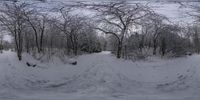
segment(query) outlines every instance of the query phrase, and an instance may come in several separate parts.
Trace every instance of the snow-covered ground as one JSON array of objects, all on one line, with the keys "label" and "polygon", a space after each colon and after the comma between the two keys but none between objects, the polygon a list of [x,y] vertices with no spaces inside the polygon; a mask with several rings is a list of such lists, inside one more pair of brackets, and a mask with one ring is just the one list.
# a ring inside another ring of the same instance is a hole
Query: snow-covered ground
[{"label": "snow-covered ground", "polygon": [[[18,61],[14,52],[8,51],[4,51],[4,53],[0,55],[0,100],[200,100],[200,65],[199,58],[200,60],[200,55],[196,55],[185,57],[171,59],[162,59],[154,57],[149,58],[144,61],[138,61],[134,62],[120,59],[116,59],[111,53],[105,51],[100,53],[84,55],[80,56],[75,59],[78,62],[77,65],[71,65],[64,62],[57,57],[53,57],[49,62],[43,61],[43,62],[35,60],[31,55],[25,54],[23,55],[24,59],[20,62]],[[27,66],[26,62],[38,65],[35,67],[31,67]]]}]

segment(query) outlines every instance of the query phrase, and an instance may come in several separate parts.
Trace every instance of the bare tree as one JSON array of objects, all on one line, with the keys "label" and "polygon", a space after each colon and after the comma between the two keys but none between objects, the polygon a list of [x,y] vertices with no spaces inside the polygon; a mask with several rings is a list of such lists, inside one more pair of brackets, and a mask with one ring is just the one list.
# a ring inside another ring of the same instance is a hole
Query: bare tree
[{"label": "bare tree", "polygon": [[6,4],[4,4],[4,8],[6,9],[1,10],[0,21],[5,28],[14,36],[14,40],[17,53],[17,55],[20,61],[21,59],[22,61],[23,42],[23,38],[24,34],[23,29],[24,31],[25,27],[24,12],[27,6],[28,5],[24,3],[20,4],[19,4],[15,2],[14,3]]},{"label": "bare tree", "polygon": [[86,23],[87,18],[85,17],[83,17],[79,15],[75,15],[71,14],[71,9],[70,9],[66,7],[61,7],[63,8],[59,9],[61,15],[59,19],[61,19],[56,21],[58,22],[54,22],[55,26],[61,31],[62,31],[62,36],[64,35],[66,37],[67,43],[68,52],[70,52],[70,50],[72,50],[74,55],[77,55],[78,54],[79,44],[79,37],[81,33],[82,35],[82,33],[86,27],[87,25],[87,21]]},{"label": "bare tree", "polygon": [[0,34],[0,53],[3,53],[3,38],[4,36],[1,32]]},{"label": "bare tree", "polygon": [[198,53],[200,53],[200,49],[199,45],[200,47],[200,42],[199,37],[200,39],[199,34],[199,29],[200,23],[199,25],[200,21],[200,6],[198,5],[194,5],[196,6],[191,6],[191,9],[192,7],[195,11],[196,12],[192,12],[188,13],[189,15],[197,19],[194,21],[194,25],[192,30],[193,30],[192,34],[193,32],[193,40],[195,48],[195,51]]},{"label": "bare tree", "polygon": [[103,4],[97,4],[92,6],[91,9],[96,11],[97,12],[98,22],[100,22],[99,27],[96,27],[96,29],[106,34],[110,34],[114,36],[117,40],[118,43],[117,48],[117,58],[121,58],[123,45],[124,38],[130,34],[133,29],[134,31],[134,27],[140,20],[141,19],[149,14],[150,12],[148,7],[137,3],[133,4],[129,4],[125,1],[121,2],[114,2]]},{"label": "bare tree", "polygon": [[37,50],[39,54],[42,50],[43,46],[43,41],[45,29],[46,28],[47,18],[45,14],[42,14],[38,12],[34,9],[29,11],[24,12],[24,16],[26,17],[24,17],[28,24],[26,25],[29,25],[32,29],[34,32],[35,42],[37,49]]},{"label": "bare tree", "polygon": [[195,52],[200,53],[200,37],[199,28],[198,24],[194,24],[196,25],[193,25],[192,30],[191,34],[192,32],[192,37],[194,46]]},{"label": "bare tree", "polygon": [[59,9],[55,9],[59,12],[60,12],[61,16],[60,16],[57,18],[53,18],[51,21],[51,22],[53,25],[53,27],[55,27],[60,31],[61,31],[59,35],[61,37],[65,37],[66,41],[65,40],[67,47],[67,52],[69,55],[70,51],[71,46],[70,48],[70,43],[69,39],[70,41],[69,37],[68,32],[69,34],[68,29],[68,28],[70,21],[71,17],[70,19],[70,14],[68,14],[72,11],[70,9],[66,7],[63,7]]},{"label": "bare tree", "polygon": [[167,19],[166,17],[155,13],[152,13],[150,17],[149,15],[150,22],[152,26],[153,30],[152,34],[153,36],[152,35],[153,49],[153,55],[157,54],[156,53],[156,52],[158,45],[158,40],[159,36],[165,27],[164,21],[168,20]]}]

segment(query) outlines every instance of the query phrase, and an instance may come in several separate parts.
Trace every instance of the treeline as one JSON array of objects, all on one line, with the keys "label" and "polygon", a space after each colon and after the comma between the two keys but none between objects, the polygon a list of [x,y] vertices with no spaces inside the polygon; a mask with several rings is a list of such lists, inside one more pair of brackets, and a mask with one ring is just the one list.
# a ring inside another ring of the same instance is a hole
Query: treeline
[{"label": "treeline", "polygon": [[[13,38],[13,42],[15,46],[15,50],[19,59],[22,60],[22,53],[25,52],[30,53],[35,52],[41,54],[59,52],[64,52],[65,55],[78,55],[82,53],[90,53],[99,52],[103,50],[111,50],[115,54],[117,58],[125,58],[129,59],[136,58],[140,58],[152,55],[159,55],[163,56],[170,54],[173,56],[180,56],[190,52],[194,53],[195,52],[199,53],[200,51],[199,31],[198,24],[183,26],[176,24],[172,24],[169,19],[162,15],[157,14],[150,8],[146,5],[144,5],[137,3],[132,3],[130,4],[125,1],[121,2],[113,2],[90,4],[78,3],[71,5],[67,5],[59,8],[55,8],[54,11],[57,15],[56,16],[52,15],[51,16],[52,12],[43,12],[34,7],[30,4],[17,2],[9,3],[4,4],[0,11],[0,20],[2,28],[11,34]],[[75,13],[73,11],[79,9],[83,9],[92,12],[92,14],[87,16]],[[107,34],[106,36],[103,34]]]},{"label": "treeline", "polygon": [[97,52],[101,51],[101,48],[100,37],[98,37],[95,31],[92,27],[93,27],[93,23],[90,23],[89,19],[83,16],[75,14],[70,14],[69,10],[64,8],[58,10],[60,16],[56,17],[51,17],[46,13],[40,12],[35,8],[31,8],[29,4],[23,3],[14,2],[12,3],[8,3],[4,4],[4,6],[1,10],[0,22],[1,22],[3,28],[7,30],[12,36],[14,38],[13,41],[15,45],[15,50],[20,61],[21,59],[22,61],[22,54],[23,52],[32,53],[30,52],[44,53],[55,52],[56,49],[58,53],[59,52],[64,52],[64,54],[69,55],[78,55],[79,52],[89,52],[87,53]]}]

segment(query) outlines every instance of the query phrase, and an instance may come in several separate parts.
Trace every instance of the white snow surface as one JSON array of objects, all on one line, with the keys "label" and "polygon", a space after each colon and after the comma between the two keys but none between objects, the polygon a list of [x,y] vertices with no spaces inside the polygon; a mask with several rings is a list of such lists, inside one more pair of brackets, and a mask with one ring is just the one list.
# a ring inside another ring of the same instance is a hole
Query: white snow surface
[{"label": "white snow surface", "polygon": [[[110,52],[106,51],[99,53],[92,54],[82,55],[74,59],[78,62],[77,65],[72,65],[65,63],[56,56],[48,62],[44,61],[43,62],[36,60],[28,54],[24,54],[21,62],[16,58],[16,53],[9,51],[4,51],[4,53],[0,55],[0,100],[200,100],[200,65],[199,58],[200,60],[200,55],[194,55],[186,57],[167,59],[164,58],[162,59],[155,57],[151,57],[143,61],[132,61],[120,59],[116,59],[114,55],[110,54]],[[27,67],[26,62],[38,65],[35,67]]]}]

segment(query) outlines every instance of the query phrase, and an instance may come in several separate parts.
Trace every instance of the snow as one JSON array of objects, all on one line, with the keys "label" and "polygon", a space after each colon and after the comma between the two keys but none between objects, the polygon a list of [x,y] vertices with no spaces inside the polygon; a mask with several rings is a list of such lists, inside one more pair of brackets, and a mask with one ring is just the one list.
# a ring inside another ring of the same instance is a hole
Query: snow
[{"label": "snow", "polygon": [[[200,59],[200,55],[194,55],[185,57],[169,59],[164,58],[162,59],[155,57],[150,57],[146,60],[137,61],[133,62],[128,60],[116,59],[114,55],[110,54],[110,52],[106,51],[99,53],[82,55],[73,59],[78,62],[77,65],[71,65],[60,60],[58,56],[54,56],[50,62],[44,61],[42,62],[33,58],[33,57],[28,54],[23,54],[23,59],[21,62],[17,60],[16,53],[9,51],[4,51],[4,53],[0,55],[0,100],[69,100],[200,100],[199,92],[200,94],[200,67],[199,69],[200,64],[199,59]],[[27,67],[26,62],[38,65],[35,67]],[[66,61],[70,59],[65,57]]]},{"label": "snow", "polygon": [[[150,57],[146,60],[137,61],[133,62],[128,60],[118,59],[108,51],[92,54],[85,54],[73,59],[66,57],[62,59],[54,55],[48,62],[47,56],[42,57],[41,60],[37,60],[28,54],[23,54],[23,59],[20,63],[16,57],[16,53],[11,51],[4,51],[4,53],[0,55],[0,100],[200,100],[200,61],[199,63],[200,55],[195,55],[184,57],[169,59],[154,57]],[[158,2],[153,2],[149,4],[155,11],[168,17],[174,22],[189,22],[193,20],[184,13],[192,10],[188,8],[180,8],[180,5],[176,3]],[[47,0],[47,3],[42,3],[38,2],[34,4],[44,10],[48,10],[63,5],[63,2],[56,2],[59,0]],[[38,65],[35,67],[27,67],[27,62]],[[77,65],[72,65],[67,62],[78,61]],[[11,39],[8,36],[6,40]],[[27,2],[34,3],[30,0]]]}]

